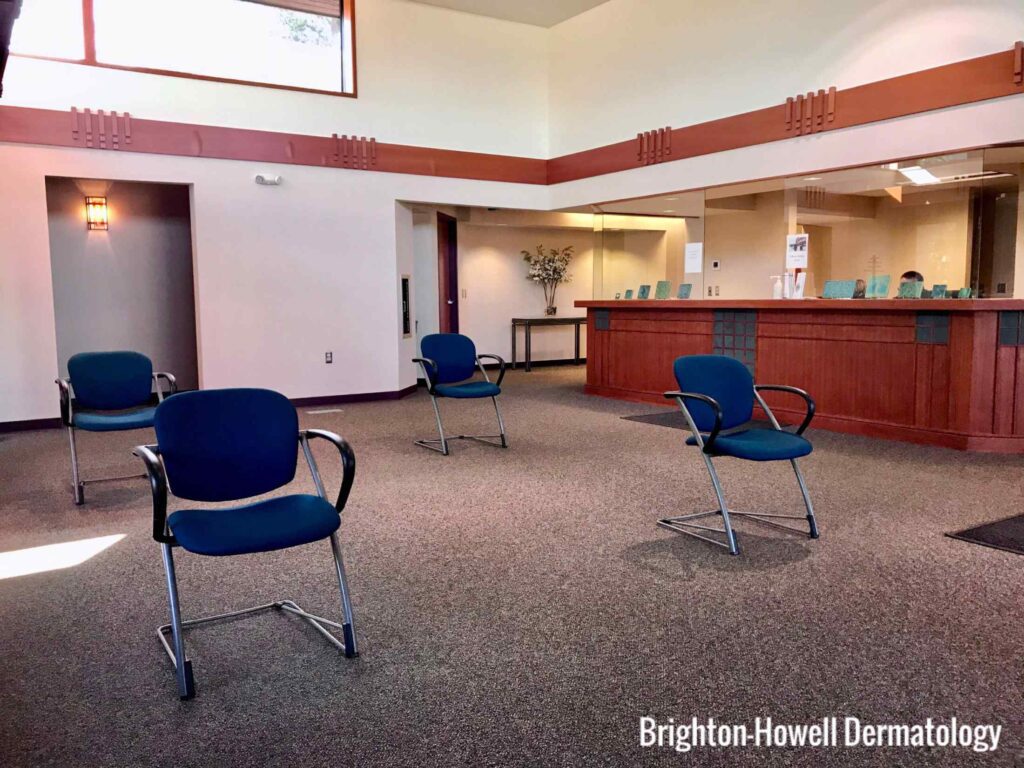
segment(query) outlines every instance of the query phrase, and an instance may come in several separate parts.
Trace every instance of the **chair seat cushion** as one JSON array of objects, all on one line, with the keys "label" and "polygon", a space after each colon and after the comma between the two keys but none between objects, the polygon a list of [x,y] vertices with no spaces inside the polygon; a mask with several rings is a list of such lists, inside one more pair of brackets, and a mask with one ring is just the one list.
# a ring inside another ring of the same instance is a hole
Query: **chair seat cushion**
[{"label": "chair seat cushion", "polygon": [[75,427],[89,431],[119,431],[153,427],[156,407],[148,407],[142,409],[121,413],[101,413],[85,412],[73,413],[73,423]]},{"label": "chair seat cushion", "polygon": [[435,387],[435,391],[437,395],[445,397],[458,398],[476,398],[491,397],[499,395],[501,391],[497,385],[486,381],[475,381],[462,384],[440,384]]},{"label": "chair seat cushion", "polygon": [[239,507],[178,510],[168,517],[168,525],[173,535],[185,550],[203,555],[220,556],[279,550],[324,539],[339,528],[340,517],[333,505],[315,495],[298,494],[274,498]]},{"label": "chair seat cushion", "polygon": [[[812,444],[801,436],[788,432],[771,429],[747,429],[725,435],[720,434],[713,444],[711,454],[717,456],[728,456],[755,461],[769,461],[794,459],[810,454],[813,449]],[[688,445],[697,445],[696,439],[691,436],[686,441]]]}]

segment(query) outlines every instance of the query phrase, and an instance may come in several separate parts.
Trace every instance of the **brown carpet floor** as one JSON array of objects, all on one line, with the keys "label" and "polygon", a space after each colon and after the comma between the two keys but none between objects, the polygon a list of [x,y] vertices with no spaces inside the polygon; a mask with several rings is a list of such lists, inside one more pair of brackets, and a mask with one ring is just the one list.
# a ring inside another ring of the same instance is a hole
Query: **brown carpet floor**
[{"label": "brown carpet floor", "polygon": [[[422,392],[401,401],[341,406],[341,413],[302,415],[302,424],[336,430],[353,443],[359,472],[342,530],[363,656],[347,661],[299,620],[276,613],[193,631],[188,640],[197,680],[198,699],[179,703],[171,669],[153,632],[168,616],[159,549],[152,540],[149,492],[144,481],[90,487],[85,507],[71,504],[65,434],[56,430],[0,436],[0,552],[123,532],[126,538],[78,567],[0,580],[0,766],[418,766],[868,765],[877,766],[1018,765],[1024,748],[1024,557],[949,539],[943,533],[1014,514],[1024,501],[1023,458],[976,455],[812,431],[816,452],[803,463],[823,533],[818,542],[740,521],[741,558],[655,527],[658,518],[714,506],[700,457],[682,447],[682,432],[619,418],[653,408],[582,395],[583,370],[571,367],[510,373],[502,402],[513,447],[506,451],[460,440],[448,459],[411,444],[434,430],[429,400]],[[686,756],[638,748],[638,718],[644,715],[743,722],[768,714],[781,723],[852,714],[870,722],[919,722],[928,717],[1004,725],[1000,751],[985,756],[958,750],[706,750]],[[223,559],[177,556],[184,611],[193,616],[290,596],[312,612],[337,615],[337,596],[327,543],[268,554]],[[721,462],[723,483],[736,509],[799,510],[799,494],[787,466]],[[82,436],[79,446],[87,474],[135,468],[130,446],[153,439],[144,432]],[[490,403],[443,402],[452,432],[490,431]],[[325,476],[336,487],[338,466],[327,445],[316,448]],[[308,474],[300,470],[295,488],[311,491]]]}]

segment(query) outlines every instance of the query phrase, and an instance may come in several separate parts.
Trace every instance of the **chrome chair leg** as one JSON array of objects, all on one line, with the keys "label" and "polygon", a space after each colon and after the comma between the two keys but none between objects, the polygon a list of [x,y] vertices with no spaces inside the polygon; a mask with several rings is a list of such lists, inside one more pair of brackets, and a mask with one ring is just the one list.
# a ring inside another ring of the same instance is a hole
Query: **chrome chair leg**
[{"label": "chrome chair leg", "polygon": [[428,449],[439,452],[446,456],[449,455],[449,450],[448,441],[444,433],[442,421],[436,396],[431,395],[431,398],[436,420],[440,440],[426,439],[415,441],[415,444]]},{"label": "chrome chair leg", "polygon": [[[164,566],[166,574],[170,605],[174,648],[173,659],[175,665],[179,694],[182,700],[192,699],[195,694],[194,680],[192,670],[191,661],[186,658],[184,644],[183,631],[173,558],[170,544],[161,544]],[[163,634],[158,631],[158,635],[164,643]]]},{"label": "chrome chair leg", "polygon": [[[659,526],[675,532],[687,535],[729,550],[730,555],[739,555],[740,551],[735,533],[730,520],[730,512],[726,504],[723,491],[716,471],[708,455],[702,452],[702,457],[708,470],[719,506],[717,510],[690,514],[663,519],[658,521]],[[719,514],[723,520],[724,528],[720,529],[696,524],[690,521]],[[725,534],[726,542],[695,532],[699,530],[710,533]]]},{"label": "chrome chair leg", "polygon": [[719,503],[719,510],[722,516],[729,550],[731,555],[739,555],[739,550],[737,540],[730,521],[729,512],[724,498],[724,494],[716,471],[710,457],[702,451],[702,455],[711,478],[715,493]]},{"label": "chrome chair leg", "polygon": [[494,406],[498,422],[500,434],[496,435],[446,435],[444,431],[438,404],[436,396],[431,396],[439,435],[441,439],[430,439],[416,440],[415,444],[428,449],[439,452],[446,456],[450,455],[450,441],[455,440],[471,440],[495,447],[508,448],[508,442],[502,417],[495,396],[491,398]]},{"label": "chrome chair leg", "polygon": [[807,513],[806,517],[808,524],[810,538],[815,539],[819,538],[819,534],[813,507],[804,478],[795,459],[791,459],[791,463],[799,485]]},{"label": "chrome chair leg", "polygon": [[501,447],[506,448],[508,447],[508,442],[503,421],[497,402],[496,397],[492,396],[491,398],[494,406],[498,422],[501,441]]},{"label": "chrome chair leg", "polygon": [[331,549],[333,554],[341,599],[343,618],[342,630],[344,642],[344,655],[349,658],[358,656],[358,650],[354,624],[354,619],[340,545],[335,532],[330,538]]},{"label": "chrome chair leg", "polygon": [[73,492],[75,504],[81,506],[84,502],[84,483],[81,483],[78,460],[74,426],[68,426],[68,431],[70,447],[73,479]]}]

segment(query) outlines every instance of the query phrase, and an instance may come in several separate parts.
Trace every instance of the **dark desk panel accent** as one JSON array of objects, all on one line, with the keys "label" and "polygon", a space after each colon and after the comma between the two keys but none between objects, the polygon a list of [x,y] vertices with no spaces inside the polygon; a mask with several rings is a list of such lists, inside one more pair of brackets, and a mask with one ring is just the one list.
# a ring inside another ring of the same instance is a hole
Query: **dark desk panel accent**
[{"label": "dark desk panel accent", "polygon": [[[840,301],[691,301],[576,302],[589,311],[586,392],[623,399],[664,404],[662,393],[676,387],[671,368],[676,357],[687,354],[751,354],[758,383],[792,385],[808,390],[817,400],[816,428],[970,450],[1024,454],[1024,344],[999,344],[1010,322],[1000,315],[1024,313],[1024,300],[929,300],[927,312],[914,300]],[[781,415],[798,421],[803,412],[783,395],[775,394],[767,401]],[[598,311],[607,317],[607,330],[597,330]]]},{"label": "dark desk panel accent", "polygon": [[751,373],[755,374],[757,323],[757,310],[715,310],[713,324],[713,353],[730,357],[744,363]]},{"label": "dark desk panel accent", "polygon": [[934,344],[949,344],[949,337],[950,317],[948,313],[936,312],[919,312],[917,316],[916,329],[916,339],[917,343]]},{"label": "dark desk panel accent", "polygon": [[1019,346],[1024,344],[1024,312],[1006,311],[999,312],[999,344],[1002,346]]}]

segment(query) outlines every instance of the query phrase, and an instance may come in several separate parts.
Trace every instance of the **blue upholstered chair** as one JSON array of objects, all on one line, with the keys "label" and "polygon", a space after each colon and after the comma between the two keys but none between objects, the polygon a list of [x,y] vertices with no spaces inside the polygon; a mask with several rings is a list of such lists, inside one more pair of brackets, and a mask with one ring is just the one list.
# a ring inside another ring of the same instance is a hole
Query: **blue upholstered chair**
[{"label": "blue upholstered chair", "polygon": [[[796,530],[789,526],[771,522],[775,518],[806,519],[810,538],[818,538],[818,530],[811,501],[797,459],[812,453],[812,445],[803,435],[814,415],[816,405],[810,395],[794,387],[775,385],[755,385],[748,369],[739,360],[715,355],[680,356],[674,363],[674,372],[680,391],[666,392],[664,397],[677,400],[692,433],[685,443],[698,449],[710,475],[719,506],[717,510],[667,518],[659,521],[660,526],[725,547],[733,556],[740,553],[730,516],[740,516],[788,530]],[[734,511],[728,508],[712,458],[731,457],[748,461],[789,461],[795,473],[806,509],[806,516]],[[784,431],[761,395],[765,391],[787,392],[804,398],[807,414],[795,433]],[[769,418],[773,429],[750,428],[755,400]],[[690,521],[721,514],[725,530],[698,525]],[[725,543],[697,532],[725,533]]]},{"label": "blue upholstered chair", "polygon": [[[415,441],[417,445],[449,455],[449,441],[453,439],[470,439],[504,448],[509,447],[503,422],[496,399],[501,392],[500,388],[505,372],[505,361],[497,355],[477,354],[473,341],[463,334],[428,334],[421,341],[421,352],[423,357],[414,359],[421,367],[433,405],[439,436],[439,440],[427,439]],[[467,435],[445,436],[437,398],[475,399],[488,397],[492,399],[499,426],[499,435]],[[492,359],[499,364],[499,373],[496,382],[491,382],[482,362],[483,359]],[[478,369],[483,374],[483,380],[469,381]]]},{"label": "blue upholstered chair", "polygon": [[153,390],[157,392],[158,402],[165,396],[160,380],[165,380],[168,394],[177,392],[175,377],[167,372],[154,372],[150,358],[137,352],[127,351],[78,353],[68,360],[68,378],[55,381],[59,387],[61,419],[68,431],[71,454],[74,500],[77,505],[84,503],[85,484],[145,477],[138,475],[83,479],[79,474],[75,429],[97,432],[122,431],[152,427],[156,407],[150,404]]},{"label": "blue upholstered chair", "polygon": [[[274,608],[303,618],[349,658],[358,655],[353,616],[337,531],[355,476],[355,456],[348,444],[334,433],[312,429],[300,431],[295,407],[281,394],[263,389],[225,389],[181,393],[169,398],[156,409],[155,421],[157,444],[137,447],[133,452],[145,462],[153,494],[153,537],[161,545],[170,603],[171,623],[159,628],[158,635],[175,668],[180,698],[191,699],[195,692],[191,661],[186,657],[183,630],[199,625]],[[173,558],[174,546],[203,556],[228,556],[277,550],[329,539],[341,596],[342,620],[340,624],[306,612],[290,599],[244,609],[187,621],[182,621]],[[318,494],[293,494],[227,507],[186,507],[167,515],[168,494],[198,502],[239,501],[279,489],[294,480],[300,444]],[[336,503],[329,502],[308,442],[315,437],[331,442],[340,452],[343,475]],[[342,630],[340,641],[327,627]],[[171,634],[174,649],[166,640]]]}]

